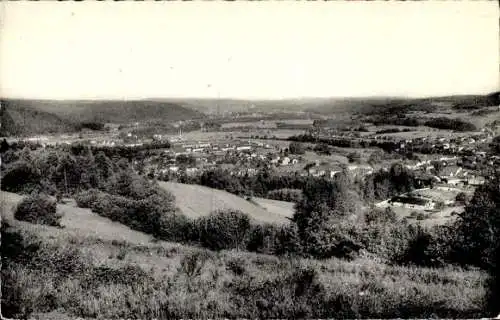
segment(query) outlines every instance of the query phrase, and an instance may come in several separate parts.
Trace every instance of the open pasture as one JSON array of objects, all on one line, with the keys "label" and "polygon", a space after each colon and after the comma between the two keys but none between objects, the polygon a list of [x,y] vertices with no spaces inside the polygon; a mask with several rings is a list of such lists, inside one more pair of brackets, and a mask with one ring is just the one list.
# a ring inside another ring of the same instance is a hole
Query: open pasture
[{"label": "open pasture", "polygon": [[208,215],[213,211],[225,209],[239,210],[247,214],[253,219],[260,222],[285,223],[289,220],[284,216],[267,210],[245,199],[225,191],[209,188],[204,186],[185,184],[170,182],[159,182],[160,186],[173,194],[176,198],[176,204],[182,213],[193,218]]}]

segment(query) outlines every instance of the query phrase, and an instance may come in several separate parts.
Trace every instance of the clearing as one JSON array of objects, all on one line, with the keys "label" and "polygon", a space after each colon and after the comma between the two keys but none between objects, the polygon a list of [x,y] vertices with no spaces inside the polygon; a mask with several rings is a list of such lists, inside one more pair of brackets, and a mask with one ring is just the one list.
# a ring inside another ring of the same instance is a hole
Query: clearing
[{"label": "clearing", "polygon": [[263,208],[268,211],[288,218],[292,218],[295,211],[293,202],[282,201],[263,198],[255,197],[251,200],[256,203]]},{"label": "clearing", "polygon": [[161,187],[171,192],[176,198],[176,205],[186,216],[195,218],[198,217],[208,215],[215,210],[228,209],[239,210],[247,214],[252,218],[260,222],[279,223],[287,223],[288,219],[284,216],[271,211],[268,211],[262,207],[244,199],[238,196],[225,191],[209,188],[204,186],[169,182],[158,182]]}]

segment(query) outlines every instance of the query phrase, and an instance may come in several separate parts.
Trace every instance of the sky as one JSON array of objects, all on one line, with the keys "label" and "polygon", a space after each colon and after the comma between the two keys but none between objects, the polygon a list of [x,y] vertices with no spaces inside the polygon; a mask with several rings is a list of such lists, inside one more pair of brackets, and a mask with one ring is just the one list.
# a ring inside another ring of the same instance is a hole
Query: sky
[{"label": "sky", "polygon": [[114,2],[24,2],[3,1],[0,5],[0,95],[4,97],[62,99],[116,99],[181,97],[279,99],[302,97],[423,96],[488,93],[499,89],[499,9],[496,1],[378,2]]}]

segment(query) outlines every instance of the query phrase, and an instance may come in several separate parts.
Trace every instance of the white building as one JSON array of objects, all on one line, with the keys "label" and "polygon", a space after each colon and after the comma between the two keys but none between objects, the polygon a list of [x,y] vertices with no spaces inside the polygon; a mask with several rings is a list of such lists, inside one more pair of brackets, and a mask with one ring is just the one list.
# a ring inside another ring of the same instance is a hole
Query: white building
[{"label": "white building", "polygon": [[290,162],[290,158],[288,157],[284,157],[282,160],[281,164],[284,165],[288,165]]}]

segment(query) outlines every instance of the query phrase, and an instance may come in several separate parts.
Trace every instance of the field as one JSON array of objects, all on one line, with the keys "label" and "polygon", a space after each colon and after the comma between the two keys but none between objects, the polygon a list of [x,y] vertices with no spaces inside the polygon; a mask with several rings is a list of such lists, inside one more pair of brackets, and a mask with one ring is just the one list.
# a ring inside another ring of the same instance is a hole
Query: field
[{"label": "field", "polygon": [[294,207],[294,203],[290,202],[255,197],[251,200],[268,211],[272,213],[280,215],[291,219],[295,211]]},{"label": "field", "polygon": [[174,194],[176,198],[176,204],[183,214],[193,218],[210,214],[213,210],[227,209],[240,210],[248,215],[256,221],[264,222],[285,223],[288,221],[285,216],[265,209],[253,203],[235,195],[222,190],[218,190],[198,185],[193,185],[169,182],[159,182],[160,186]]},{"label": "field", "polygon": [[[331,259],[320,261],[308,259],[289,259],[251,253],[224,251],[217,253],[179,244],[161,241],[152,242],[148,236],[100,217],[87,210],[76,209],[70,205],[58,205],[58,210],[64,211],[63,228],[36,225],[12,219],[11,208],[21,197],[2,192],[4,218],[10,225],[7,235],[19,234],[27,245],[39,243],[37,258],[3,271],[4,297],[18,302],[26,312],[32,312],[35,319],[68,319],[76,317],[94,318],[222,318],[297,318],[302,310],[316,318],[322,316],[347,318],[426,317],[480,317],[486,276],[483,272],[449,267],[440,269],[391,266],[363,257],[350,261]],[[297,286],[303,288],[300,272],[309,268],[316,270],[312,279],[307,281],[304,294],[297,294]],[[298,310],[290,306],[305,308]],[[314,311],[307,311],[312,305]]]},{"label": "field", "polygon": [[[113,240],[122,241],[126,240],[135,244],[145,244],[149,243],[152,237],[146,234],[132,230],[124,225],[113,221],[94,213],[88,209],[79,208],[71,201],[67,204],[57,204],[57,211],[63,214],[62,223],[67,234],[71,236],[82,237],[97,237],[103,240],[109,241]],[[2,217],[12,221],[13,218],[13,209],[22,198],[22,196],[8,192],[0,191],[0,197],[2,200]],[[45,227],[41,227],[40,231],[49,235],[51,228]]]}]

